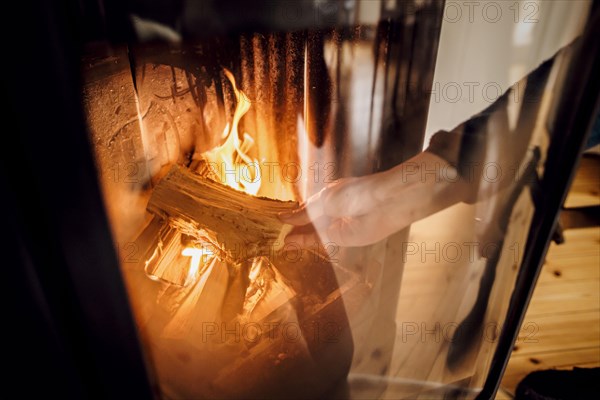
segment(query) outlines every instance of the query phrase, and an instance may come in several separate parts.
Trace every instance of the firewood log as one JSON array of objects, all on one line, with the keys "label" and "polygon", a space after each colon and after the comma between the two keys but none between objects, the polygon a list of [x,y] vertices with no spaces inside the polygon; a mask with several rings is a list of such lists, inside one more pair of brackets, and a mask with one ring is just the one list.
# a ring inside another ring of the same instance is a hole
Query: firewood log
[{"label": "firewood log", "polygon": [[176,227],[186,234],[195,237],[201,242],[210,242],[220,257],[224,260],[237,263],[258,256],[271,256],[283,246],[283,239],[293,227],[280,221],[278,217],[279,212],[293,210],[298,207],[298,203],[293,201],[283,201],[250,195],[226,186],[207,177],[197,174],[182,166],[174,165],[163,179],[155,187],[147,207],[148,211],[160,217],[168,220],[171,225]]}]

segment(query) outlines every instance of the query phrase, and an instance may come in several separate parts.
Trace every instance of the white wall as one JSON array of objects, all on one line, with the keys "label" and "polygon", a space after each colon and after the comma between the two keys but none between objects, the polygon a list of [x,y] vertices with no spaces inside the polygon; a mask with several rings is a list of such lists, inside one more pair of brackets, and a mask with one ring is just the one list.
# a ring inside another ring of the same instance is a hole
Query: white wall
[{"label": "white wall", "polygon": [[565,45],[571,42],[580,32],[586,20],[592,0],[527,0],[459,1],[447,0],[439,47],[425,141],[425,148],[431,136],[440,129],[451,129],[486,107],[505,90]]}]

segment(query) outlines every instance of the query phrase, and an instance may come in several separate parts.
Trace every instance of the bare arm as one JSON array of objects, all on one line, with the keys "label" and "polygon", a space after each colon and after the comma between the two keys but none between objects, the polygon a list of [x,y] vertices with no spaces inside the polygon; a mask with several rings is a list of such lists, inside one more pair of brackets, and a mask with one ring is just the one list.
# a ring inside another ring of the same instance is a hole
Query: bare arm
[{"label": "bare arm", "polygon": [[[307,247],[316,241],[324,243],[332,242],[340,246],[360,246],[375,243],[417,221],[459,202],[473,203],[493,195],[514,181],[508,171],[519,168],[529,145],[546,83],[554,61],[554,57],[542,64],[525,78],[514,85],[488,108],[452,130],[437,132],[426,151],[389,170],[363,177],[341,179],[310,198],[298,211],[281,215],[280,219],[297,226],[285,240]],[[501,179],[485,179],[486,168],[492,163],[505,173]],[[508,115],[516,109],[518,118],[511,123]],[[573,48],[574,43],[561,51]]]}]

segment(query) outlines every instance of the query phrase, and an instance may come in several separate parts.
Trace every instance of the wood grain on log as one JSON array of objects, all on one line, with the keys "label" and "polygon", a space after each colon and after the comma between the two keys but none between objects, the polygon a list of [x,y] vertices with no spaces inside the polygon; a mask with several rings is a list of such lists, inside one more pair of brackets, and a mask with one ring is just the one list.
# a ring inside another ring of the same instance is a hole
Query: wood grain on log
[{"label": "wood grain on log", "polygon": [[298,208],[298,203],[291,201],[286,202],[262,197],[253,196],[236,190],[201,175],[197,174],[182,166],[174,165],[154,189],[147,207],[148,211],[163,218],[186,234],[197,237],[199,241],[209,241],[219,253],[220,257],[228,261],[238,262],[254,257],[272,255],[283,246],[283,239],[292,227],[280,221],[278,217],[279,212],[292,210]]}]

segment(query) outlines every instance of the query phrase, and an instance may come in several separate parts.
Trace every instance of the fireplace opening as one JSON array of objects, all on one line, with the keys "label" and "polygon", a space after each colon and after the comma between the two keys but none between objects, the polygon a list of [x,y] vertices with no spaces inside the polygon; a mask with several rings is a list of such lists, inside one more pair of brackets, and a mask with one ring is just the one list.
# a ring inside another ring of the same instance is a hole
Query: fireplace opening
[{"label": "fireplace opening", "polygon": [[[112,49],[110,55],[99,56],[96,48],[83,60],[85,106],[104,196],[137,326],[162,392],[173,398],[315,398],[341,389],[354,358],[357,335],[351,331],[349,315],[360,316],[361,335],[370,335],[369,316],[361,308],[381,284],[385,251],[380,244],[366,251],[340,247],[333,241],[322,240],[310,245],[285,240],[292,227],[279,216],[299,209],[301,203],[344,176],[373,173],[385,168],[386,160],[400,160],[419,151],[423,139],[412,137],[402,146],[389,147],[389,143],[407,138],[381,135],[383,116],[392,112],[376,104],[384,94],[383,81],[393,76],[407,81],[402,94],[402,111],[420,117],[412,125],[424,127],[428,95],[424,88],[432,78],[436,46],[419,55],[423,64],[409,71],[399,71],[408,58],[392,63],[382,57],[395,45],[389,41],[394,28],[359,25],[351,28],[314,30],[284,33],[252,33],[176,45],[152,44]],[[371,368],[383,369],[389,363],[392,340],[384,338],[373,340],[368,353],[383,353]],[[393,326],[394,298],[382,312]],[[385,261],[402,271],[400,258]],[[356,114],[375,107],[371,119]],[[374,100],[370,106],[362,99],[364,95]],[[374,54],[374,42],[381,48]]]}]

